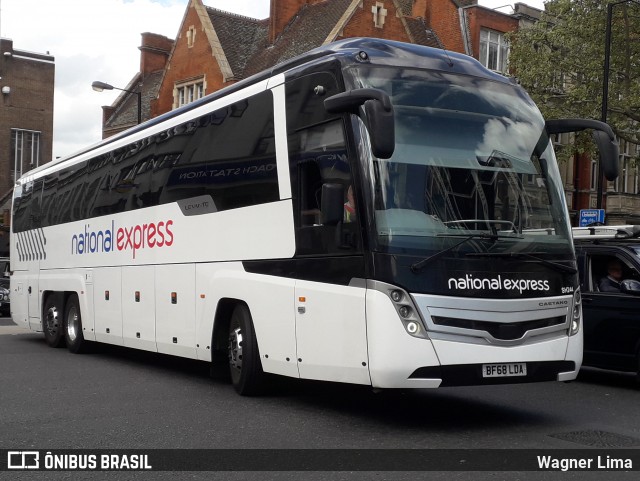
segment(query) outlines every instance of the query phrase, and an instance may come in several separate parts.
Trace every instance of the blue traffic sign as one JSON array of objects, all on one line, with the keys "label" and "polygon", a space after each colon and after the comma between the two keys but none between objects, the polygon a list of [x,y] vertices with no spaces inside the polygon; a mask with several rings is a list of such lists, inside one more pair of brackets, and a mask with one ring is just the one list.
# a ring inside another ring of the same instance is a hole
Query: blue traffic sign
[{"label": "blue traffic sign", "polygon": [[586,227],[592,224],[599,223],[604,225],[605,217],[605,209],[581,209],[579,215],[579,227]]}]

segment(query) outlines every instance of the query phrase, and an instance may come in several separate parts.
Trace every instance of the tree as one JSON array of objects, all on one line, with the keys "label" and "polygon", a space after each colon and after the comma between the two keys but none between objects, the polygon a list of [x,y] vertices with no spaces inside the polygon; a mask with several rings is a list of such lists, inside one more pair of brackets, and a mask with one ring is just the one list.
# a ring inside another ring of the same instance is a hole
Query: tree
[{"label": "tree", "polygon": [[[601,114],[607,8],[607,0],[550,0],[545,4],[546,10],[541,20],[510,35],[510,48],[509,67],[538,104],[547,118],[574,117],[600,119]],[[613,7],[607,120],[619,137],[635,144],[640,144],[640,44],[640,0],[630,0]]]}]

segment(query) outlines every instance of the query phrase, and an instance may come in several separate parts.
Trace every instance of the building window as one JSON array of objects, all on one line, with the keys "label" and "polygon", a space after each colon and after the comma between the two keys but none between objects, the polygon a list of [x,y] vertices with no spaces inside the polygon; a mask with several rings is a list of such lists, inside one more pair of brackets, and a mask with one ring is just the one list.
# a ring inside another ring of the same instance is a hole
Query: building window
[{"label": "building window", "polygon": [[177,85],[175,89],[174,100],[174,108],[177,108],[192,102],[201,98],[204,96],[205,88],[204,79],[199,79],[191,82],[187,82]]},{"label": "building window", "polygon": [[12,177],[14,182],[22,176],[26,172],[34,168],[39,166],[40,152],[40,144],[41,132],[27,130],[11,129],[11,158],[13,161],[13,168]]},{"label": "building window", "polygon": [[381,2],[377,2],[372,8],[371,10],[373,14],[374,27],[379,28],[383,28],[385,22],[385,18],[387,14],[387,9],[384,8],[384,4]]},{"label": "building window", "polygon": [[591,164],[590,189],[593,190],[597,189],[598,168],[596,160],[592,159]]},{"label": "building window", "polygon": [[196,31],[195,27],[194,26],[190,26],[187,31],[186,33],[187,41],[188,48],[194,47],[193,46],[195,41]]},{"label": "building window", "polygon": [[486,67],[492,70],[500,72],[506,72],[507,68],[507,62],[509,47],[508,43],[504,36],[504,34],[496,31],[485,29],[481,29],[480,34],[480,56],[479,61]]},{"label": "building window", "polygon": [[553,134],[551,137],[556,154],[559,160],[559,167],[562,179],[564,179],[564,184],[568,186],[573,185],[574,179],[573,171],[574,169],[574,159],[573,155],[561,156],[561,152],[566,149],[570,151],[570,146],[573,142],[572,135],[571,133],[562,133],[558,134]]},{"label": "building window", "polygon": [[640,168],[638,165],[640,158],[640,144],[634,144],[634,151],[635,153],[633,166],[634,164],[634,188],[633,192],[640,195]]},{"label": "building window", "polygon": [[[620,151],[619,158],[620,174],[615,183],[615,191],[622,193],[630,193],[630,182],[633,178],[633,163],[632,150],[635,150],[635,146],[626,141],[622,140],[620,142]],[[635,185],[634,186],[634,192],[636,192]]]}]

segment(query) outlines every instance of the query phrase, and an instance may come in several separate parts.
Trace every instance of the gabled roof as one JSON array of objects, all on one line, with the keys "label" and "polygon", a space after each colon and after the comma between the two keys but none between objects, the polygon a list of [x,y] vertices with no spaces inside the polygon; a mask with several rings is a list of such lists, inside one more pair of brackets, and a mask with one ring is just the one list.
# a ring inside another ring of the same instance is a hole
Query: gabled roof
[{"label": "gabled roof", "polygon": [[[355,0],[325,0],[316,4],[307,4],[302,7],[297,16],[293,18],[272,46],[267,45],[266,40],[248,65],[244,77],[258,72],[324,44],[329,35],[344,16]],[[356,5],[360,0],[355,1]]]},{"label": "gabled roof", "polygon": [[[337,40],[343,29],[361,5],[361,0],[325,0],[318,3],[304,5],[272,45],[268,45],[266,36],[262,45],[256,47],[254,56],[247,62],[243,77],[247,77],[310,50],[330,42]],[[408,34],[416,44],[435,47],[440,47],[439,41],[431,29],[427,28],[422,19],[411,18],[412,12],[413,0],[394,0],[395,7],[399,9]]]},{"label": "gabled roof", "polygon": [[248,61],[256,52],[259,47],[265,44],[268,35],[269,19],[259,20],[231,13],[205,6],[208,15],[226,56],[234,78],[241,78]]},{"label": "gabled roof", "polygon": [[[126,128],[137,124],[137,95],[126,92],[122,92],[111,105],[116,108],[106,121],[103,127],[104,131]],[[151,118],[150,105],[151,100],[156,98],[162,76],[163,71],[158,71],[148,75],[143,79],[139,88],[142,93],[141,104],[142,109],[141,114],[142,122]],[[142,75],[138,72],[125,88],[127,90],[138,91],[138,84]]]},{"label": "gabled roof", "polygon": [[453,3],[459,8],[463,8],[465,7],[477,5],[477,0],[453,0]]},{"label": "gabled roof", "polygon": [[402,12],[405,16],[411,16],[412,14],[414,0],[396,0],[396,1]]},{"label": "gabled roof", "polygon": [[419,17],[417,18],[410,18],[408,17],[404,19],[409,35],[416,44],[428,46],[436,48],[444,48],[442,43],[436,34],[435,31],[428,27],[424,19]]},{"label": "gabled roof", "polygon": [[[316,48],[339,39],[352,18],[362,7],[362,0],[325,0],[303,5],[276,39],[272,46],[269,42],[269,18],[261,20],[231,13],[204,5],[201,0],[189,4],[179,31],[183,29],[189,8],[195,8],[215,60],[220,68],[224,82],[243,79]],[[427,27],[424,19],[413,17],[413,0],[391,0],[411,42],[420,45],[441,48],[442,44],[433,30]],[[137,97],[124,91],[113,104],[114,110],[103,125],[103,131],[118,131],[135,124],[137,120]],[[142,120],[150,118],[150,104],[156,97],[167,73],[166,69],[147,76],[142,80]],[[137,73],[128,86],[126,90],[136,90],[141,74]],[[177,45],[177,40],[173,45],[166,65],[170,65]],[[450,0],[461,4],[472,3],[475,0]]]}]

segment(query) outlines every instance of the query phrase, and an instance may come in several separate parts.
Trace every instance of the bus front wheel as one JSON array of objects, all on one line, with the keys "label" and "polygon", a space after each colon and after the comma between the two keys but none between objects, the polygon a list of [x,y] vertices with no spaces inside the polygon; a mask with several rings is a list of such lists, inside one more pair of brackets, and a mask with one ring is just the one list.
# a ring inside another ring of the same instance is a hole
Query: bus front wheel
[{"label": "bus front wheel", "polygon": [[228,352],[230,374],[233,386],[240,395],[249,396],[259,394],[264,380],[264,374],[262,370],[256,337],[250,313],[247,306],[241,304],[236,306],[232,314],[229,327]]},{"label": "bus front wheel", "polygon": [[60,347],[64,345],[63,312],[63,298],[61,294],[57,293],[52,293],[47,296],[43,311],[43,328],[45,339],[48,345],[55,348]]},{"label": "bus front wheel", "polygon": [[87,342],[83,337],[82,323],[78,298],[76,294],[72,294],[68,299],[66,305],[64,321],[64,331],[66,343],[69,351],[73,353],[79,353],[85,350]]}]

